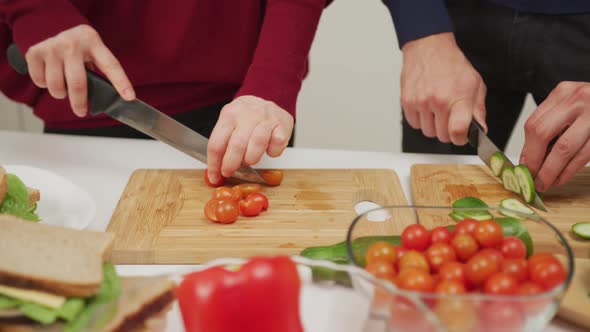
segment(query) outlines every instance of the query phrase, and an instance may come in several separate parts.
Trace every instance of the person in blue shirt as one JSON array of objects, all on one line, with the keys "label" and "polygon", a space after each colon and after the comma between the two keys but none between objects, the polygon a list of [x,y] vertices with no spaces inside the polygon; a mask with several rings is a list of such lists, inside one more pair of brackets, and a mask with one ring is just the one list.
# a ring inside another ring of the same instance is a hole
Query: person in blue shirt
[{"label": "person in blue shirt", "polygon": [[473,118],[485,127],[492,141],[504,149],[519,116],[527,93],[531,93],[538,107],[525,123],[525,143],[519,160],[533,172],[537,190],[543,191],[568,181],[590,161],[590,0],[383,0],[392,16],[403,57],[401,80],[401,103],[404,115],[402,148],[404,152],[474,154],[475,150],[467,144],[467,131]]}]

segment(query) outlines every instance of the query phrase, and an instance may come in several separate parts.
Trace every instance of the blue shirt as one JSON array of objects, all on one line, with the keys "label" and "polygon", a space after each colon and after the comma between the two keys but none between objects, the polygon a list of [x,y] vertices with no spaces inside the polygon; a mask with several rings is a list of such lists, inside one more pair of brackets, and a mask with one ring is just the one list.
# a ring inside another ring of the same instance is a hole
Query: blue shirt
[{"label": "blue shirt", "polygon": [[[388,8],[393,19],[400,48],[407,42],[419,38],[438,33],[453,31],[452,23],[446,8],[444,0],[382,0]],[[584,13],[590,12],[590,0],[489,0],[495,3],[509,7],[519,11],[536,13],[551,14],[561,14]]]}]

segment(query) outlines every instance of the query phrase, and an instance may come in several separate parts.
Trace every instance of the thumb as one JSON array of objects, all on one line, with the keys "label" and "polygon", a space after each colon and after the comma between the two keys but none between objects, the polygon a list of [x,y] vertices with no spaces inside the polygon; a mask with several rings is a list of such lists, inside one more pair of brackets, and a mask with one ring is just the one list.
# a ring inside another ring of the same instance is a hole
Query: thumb
[{"label": "thumb", "polygon": [[451,106],[449,121],[449,131],[451,142],[456,145],[465,145],[467,142],[467,136],[469,127],[471,123],[473,111],[473,103],[467,100],[460,100],[456,102]]},{"label": "thumb", "polygon": [[485,120],[486,118],[486,108],[485,101],[487,90],[485,83],[481,82],[477,91],[475,99],[474,110],[473,116],[478,123],[483,127],[486,134],[488,133],[488,128]]}]

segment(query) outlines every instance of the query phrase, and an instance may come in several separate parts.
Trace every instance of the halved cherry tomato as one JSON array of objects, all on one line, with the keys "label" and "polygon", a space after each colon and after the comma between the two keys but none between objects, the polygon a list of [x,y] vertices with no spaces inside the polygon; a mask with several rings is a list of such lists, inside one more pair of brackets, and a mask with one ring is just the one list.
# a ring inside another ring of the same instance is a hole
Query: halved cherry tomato
[{"label": "halved cherry tomato", "polygon": [[265,180],[266,184],[272,186],[276,186],[280,185],[283,179],[283,172],[280,170],[259,170],[259,173],[261,177]]},{"label": "halved cherry tomato", "polygon": [[430,243],[430,235],[424,226],[420,224],[413,224],[408,226],[403,230],[401,238],[402,243],[407,249],[411,249],[420,251],[424,251],[428,247]]},{"label": "halved cherry tomato", "polygon": [[435,289],[435,292],[441,294],[462,294],[466,293],[466,289],[464,283],[461,282],[456,280],[441,280],[438,284]]},{"label": "halved cherry tomato", "polygon": [[465,265],[461,263],[457,262],[447,262],[442,265],[439,270],[438,276],[439,280],[451,280],[459,282],[466,286],[467,280],[465,270]]},{"label": "halved cherry tomato", "polygon": [[505,258],[523,259],[526,258],[526,247],[524,243],[520,238],[513,236],[505,237],[500,245],[500,250]]},{"label": "halved cherry tomato", "polygon": [[426,250],[425,255],[427,259],[432,271],[438,272],[440,268],[444,263],[449,262],[456,261],[457,259],[455,252],[451,245],[443,242],[439,242],[432,245]]},{"label": "halved cherry tomato", "polygon": [[479,222],[477,220],[469,218],[465,218],[457,223],[454,229],[453,233],[454,235],[463,234],[467,234],[472,235],[476,227]]},{"label": "halved cherry tomato", "polygon": [[483,285],[488,278],[492,275],[500,270],[500,265],[498,261],[494,259],[491,255],[479,253],[470,258],[465,267],[466,274],[468,282],[474,286],[478,286]]},{"label": "halved cherry tomato", "polygon": [[382,241],[373,243],[367,250],[366,255],[366,263],[369,264],[373,263],[377,261],[384,261],[394,266],[397,260],[397,255],[396,248],[392,244]]},{"label": "halved cherry tomato", "polygon": [[530,280],[540,285],[547,290],[551,289],[559,285],[565,281],[566,277],[566,272],[561,263],[557,259],[553,257],[553,259],[547,259],[537,262],[534,266],[529,265],[529,270]]},{"label": "halved cherry tomato", "polygon": [[215,189],[212,196],[212,199],[221,200],[228,200],[239,201],[240,199],[240,193],[237,191],[233,189],[228,187],[223,186]]},{"label": "halved cherry tomato", "polygon": [[204,208],[204,211],[205,215],[210,221],[214,222],[218,222],[218,220],[215,214],[215,212],[220,201],[221,200],[211,199],[206,204]]},{"label": "halved cherry tomato", "polygon": [[266,211],[269,207],[269,200],[263,193],[257,192],[249,194],[246,198],[246,200],[251,200],[259,202],[262,204],[262,211]]},{"label": "halved cherry tomato", "polygon": [[392,282],[395,282],[396,271],[393,265],[387,262],[382,260],[378,260],[366,265],[365,270],[377,278],[388,280]]},{"label": "halved cherry tomato", "polygon": [[528,274],[527,261],[524,259],[504,259],[501,264],[501,271],[515,278],[519,282],[525,282],[528,278]]},{"label": "halved cherry tomato", "polygon": [[240,193],[240,199],[244,199],[249,195],[253,193],[257,193],[261,191],[261,186],[258,184],[245,183],[234,186],[233,189],[234,190]]},{"label": "halved cherry tomato", "polygon": [[225,181],[225,177],[221,177],[217,183],[214,183],[210,182],[208,175],[208,169],[205,169],[204,174],[204,180],[208,186],[213,187],[218,187],[223,185]]},{"label": "halved cherry tomato", "polygon": [[494,248],[502,243],[503,237],[503,230],[501,226],[498,222],[491,220],[485,220],[479,222],[474,230],[473,235],[476,240],[477,240],[481,247],[488,248]]},{"label": "halved cherry tomato", "polygon": [[232,200],[222,200],[224,201],[219,201],[215,210],[215,215],[219,223],[225,224],[229,224],[234,222],[238,219],[239,215],[239,210],[237,202]]},{"label": "halved cherry tomato", "polygon": [[250,217],[258,216],[262,210],[263,206],[261,202],[247,199],[246,199],[239,201],[239,206],[240,212],[243,216]]},{"label": "halved cherry tomato", "polygon": [[397,286],[403,289],[415,291],[428,292],[432,292],[435,287],[435,281],[433,277],[428,273],[430,272],[420,269],[413,268],[409,268],[404,270],[401,270],[396,281]]},{"label": "halved cherry tomato", "polygon": [[497,272],[489,277],[485,282],[484,287],[484,293],[490,294],[503,295],[507,295],[514,294],[516,291],[518,283],[516,279],[510,275],[502,272]]},{"label": "halved cherry tomato", "polygon": [[444,243],[449,243],[452,237],[452,234],[450,230],[445,227],[440,226],[435,228],[431,231],[431,243],[433,244],[441,242]]},{"label": "halved cherry tomato", "polygon": [[470,259],[478,250],[478,245],[475,239],[469,234],[464,233],[462,234],[455,235],[451,241],[451,245],[455,251],[456,254],[459,259],[464,262]]},{"label": "halved cherry tomato", "polygon": [[422,270],[428,272],[430,271],[429,265],[427,260],[425,256],[421,253],[414,250],[410,250],[404,254],[401,258],[398,263],[398,267],[400,272],[406,269],[413,268]]}]

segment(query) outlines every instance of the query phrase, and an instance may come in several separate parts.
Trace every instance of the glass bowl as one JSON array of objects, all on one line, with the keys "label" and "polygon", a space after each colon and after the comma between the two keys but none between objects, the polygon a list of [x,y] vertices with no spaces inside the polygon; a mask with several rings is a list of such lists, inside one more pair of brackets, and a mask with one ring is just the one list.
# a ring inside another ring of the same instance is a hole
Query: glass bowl
[{"label": "glass bowl", "polygon": [[[454,211],[461,213],[483,213],[488,210],[495,218],[505,218],[505,214],[522,218],[521,222],[513,221],[514,229],[524,226],[530,235],[534,252],[549,252],[556,255],[561,261],[567,273],[566,279],[563,284],[543,293],[534,295],[491,295],[480,293],[470,293],[458,295],[449,295],[430,293],[422,293],[399,289],[393,283],[386,281],[387,286],[356,285],[356,287],[368,287],[367,293],[372,291],[372,314],[387,318],[387,327],[384,331],[421,331],[455,331],[459,332],[476,331],[541,331],[554,316],[572,278],[574,267],[572,251],[565,238],[551,223],[536,215],[526,215],[511,210],[491,208],[486,209],[476,208],[429,207],[411,206],[392,206],[374,209],[359,215],[350,226],[347,236],[347,247],[349,256],[353,264],[363,268],[365,253],[368,247],[367,237],[400,235],[405,227],[414,223],[419,223],[430,229],[435,227],[452,225],[456,223],[449,215]],[[390,240],[395,242],[399,238],[393,237]]]}]

